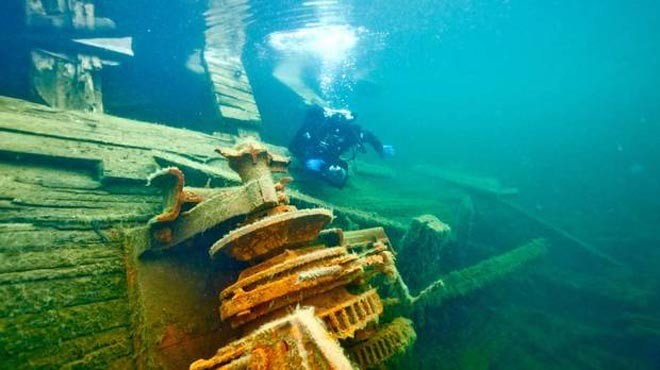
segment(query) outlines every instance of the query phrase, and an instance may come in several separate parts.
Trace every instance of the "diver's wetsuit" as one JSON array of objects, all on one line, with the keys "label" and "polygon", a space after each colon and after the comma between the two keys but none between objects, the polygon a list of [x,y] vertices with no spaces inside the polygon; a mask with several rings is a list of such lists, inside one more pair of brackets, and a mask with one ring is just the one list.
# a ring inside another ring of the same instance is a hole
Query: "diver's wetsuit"
[{"label": "diver's wetsuit", "polygon": [[339,157],[353,147],[364,152],[364,143],[369,143],[379,155],[383,156],[383,145],[373,133],[362,129],[359,125],[354,123],[354,118],[349,114],[324,110],[321,106],[315,106],[310,108],[303,124],[296,134],[289,147],[290,151],[303,162],[303,164],[308,170],[319,173],[329,182],[333,185],[340,187],[346,185],[348,164]]}]

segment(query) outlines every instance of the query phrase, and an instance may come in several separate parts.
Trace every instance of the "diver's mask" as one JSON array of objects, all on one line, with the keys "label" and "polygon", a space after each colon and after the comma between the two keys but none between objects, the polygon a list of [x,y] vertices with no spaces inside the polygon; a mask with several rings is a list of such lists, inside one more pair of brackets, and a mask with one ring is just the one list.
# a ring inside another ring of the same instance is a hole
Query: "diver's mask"
[{"label": "diver's mask", "polygon": [[324,178],[333,185],[339,187],[343,187],[347,180],[348,174],[346,169],[338,165],[329,165],[323,173]]}]

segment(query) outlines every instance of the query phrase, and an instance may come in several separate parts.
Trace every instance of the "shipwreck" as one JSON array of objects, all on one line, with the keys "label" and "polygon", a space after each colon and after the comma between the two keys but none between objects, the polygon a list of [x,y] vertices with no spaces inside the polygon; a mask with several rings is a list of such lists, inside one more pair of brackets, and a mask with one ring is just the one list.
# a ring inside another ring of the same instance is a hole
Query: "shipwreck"
[{"label": "shipwreck", "polygon": [[[547,252],[547,242],[537,238],[469,265],[438,270],[435,259],[460,244],[469,226],[471,198],[463,193],[450,222],[428,214],[403,222],[366,208],[373,198],[356,196],[352,207],[311,195],[289,183],[287,149],[260,141],[261,117],[238,47],[227,48],[221,36],[228,26],[218,23],[218,13],[231,2],[209,0],[205,13],[203,64],[210,112],[221,125],[214,135],[113,115],[113,93],[105,91],[105,71],[129,62],[134,57],[129,38],[97,2],[90,0],[28,0],[16,9],[24,60],[29,66],[18,75],[29,93],[16,97],[0,96],[0,353],[4,368],[52,368],[231,369],[248,368],[337,369],[386,367],[415,350],[416,317],[427,308],[470,293],[513,272]],[[357,167],[356,178],[388,180],[393,177],[386,169],[366,164]],[[400,202],[378,199],[394,213],[407,206]],[[242,25],[238,21],[230,31],[240,34]],[[483,190],[472,181],[468,186]]]}]

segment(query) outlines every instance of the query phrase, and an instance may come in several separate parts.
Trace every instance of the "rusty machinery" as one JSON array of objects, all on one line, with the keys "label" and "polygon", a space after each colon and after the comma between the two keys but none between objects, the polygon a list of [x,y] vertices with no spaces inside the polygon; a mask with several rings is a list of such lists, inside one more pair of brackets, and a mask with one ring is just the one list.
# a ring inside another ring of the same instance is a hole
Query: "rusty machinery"
[{"label": "rusty machinery", "polygon": [[193,362],[191,369],[287,368],[298,369],[372,367],[379,366],[396,354],[404,352],[417,338],[410,319],[397,318],[385,324],[379,323],[385,305],[378,290],[379,285],[400,281],[389,240],[382,228],[345,232],[340,229],[323,229],[333,218],[332,211],[323,208],[299,209],[289,203],[284,187],[292,179],[285,177],[274,183],[271,172],[285,172],[289,162],[287,158],[271,154],[262,144],[249,140],[231,149],[218,150],[228,161],[230,168],[239,173],[243,186],[213,189],[185,187],[183,173],[174,167],[164,169],[151,176],[150,183],[163,189],[165,196],[164,212],[151,220],[151,249],[164,249],[172,247],[226,221],[242,215],[244,222],[212,245],[209,251],[211,258],[223,252],[238,260],[255,263],[239,274],[237,281],[220,292],[220,318],[247,335],[219,349],[214,357]]}]

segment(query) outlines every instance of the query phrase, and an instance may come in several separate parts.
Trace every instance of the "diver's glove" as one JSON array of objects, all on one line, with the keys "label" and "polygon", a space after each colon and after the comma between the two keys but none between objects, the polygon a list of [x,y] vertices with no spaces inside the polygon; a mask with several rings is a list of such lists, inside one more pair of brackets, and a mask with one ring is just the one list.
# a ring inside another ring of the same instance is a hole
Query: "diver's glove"
[{"label": "diver's glove", "polygon": [[321,159],[309,159],[305,161],[304,165],[308,170],[316,172],[320,172],[322,168],[325,163],[326,162]]},{"label": "diver's glove", "polygon": [[391,145],[382,145],[382,150],[384,158],[385,157],[390,157],[394,156],[396,152],[395,151],[394,147]]}]

